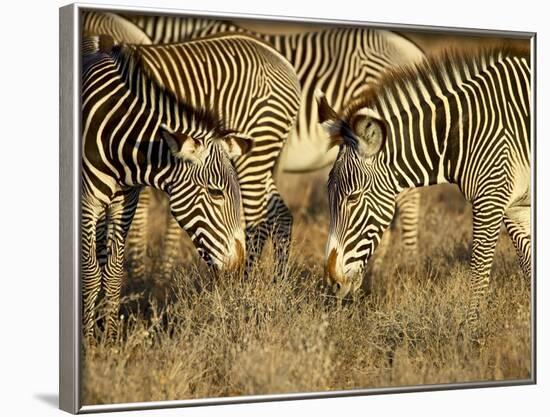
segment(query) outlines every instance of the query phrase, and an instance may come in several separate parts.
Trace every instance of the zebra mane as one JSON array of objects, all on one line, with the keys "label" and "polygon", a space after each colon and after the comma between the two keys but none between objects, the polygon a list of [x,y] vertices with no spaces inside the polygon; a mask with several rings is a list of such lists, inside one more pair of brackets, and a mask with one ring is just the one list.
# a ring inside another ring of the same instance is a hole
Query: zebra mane
[{"label": "zebra mane", "polygon": [[113,45],[111,55],[115,60],[139,70],[145,79],[153,85],[159,94],[169,97],[185,114],[190,124],[201,127],[202,129],[213,132],[217,137],[222,137],[230,133],[236,133],[226,127],[220,116],[217,113],[210,109],[196,107],[178,98],[175,93],[159,82],[150,69],[148,64],[143,59],[136,45]]},{"label": "zebra mane", "polygon": [[360,108],[374,108],[385,98],[398,97],[402,93],[398,90],[407,91],[408,86],[414,85],[421,81],[426,85],[431,85],[435,82],[443,85],[450,80],[454,79],[460,70],[465,69],[474,73],[491,62],[507,58],[521,58],[530,61],[530,48],[508,43],[497,45],[479,47],[475,49],[466,49],[450,48],[438,53],[430,55],[424,61],[410,65],[390,69],[374,86],[366,91],[364,95],[353,100],[344,107],[339,116],[345,121],[350,119]]}]

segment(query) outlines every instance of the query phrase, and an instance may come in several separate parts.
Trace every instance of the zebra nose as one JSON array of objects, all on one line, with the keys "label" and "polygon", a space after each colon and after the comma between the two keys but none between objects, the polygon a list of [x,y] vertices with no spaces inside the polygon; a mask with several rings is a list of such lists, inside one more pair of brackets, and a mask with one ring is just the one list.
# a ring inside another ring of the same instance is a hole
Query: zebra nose
[{"label": "zebra nose", "polygon": [[235,238],[234,241],[234,247],[232,255],[229,261],[228,266],[229,271],[237,271],[241,269],[244,263],[245,257],[245,251],[243,242],[241,239]]},{"label": "zebra nose", "polygon": [[325,279],[328,285],[333,288],[333,291],[337,293],[341,291],[342,287],[345,286],[345,278],[338,257],[338,253],[335,247],[330,252],[330,253],[325,266]]}]

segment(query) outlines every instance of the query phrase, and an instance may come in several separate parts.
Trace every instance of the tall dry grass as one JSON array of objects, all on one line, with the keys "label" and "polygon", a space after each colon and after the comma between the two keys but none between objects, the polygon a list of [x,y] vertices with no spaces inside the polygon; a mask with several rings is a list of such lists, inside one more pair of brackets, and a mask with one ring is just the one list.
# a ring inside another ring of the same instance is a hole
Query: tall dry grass
[{"label": "tall dry grass", "polygon": [[530,286],[517,267],[514,249],[504,231],[498,245],[487,304],[483,312],[480,332],[484,342],[477,346],[465,338],[463,322],[468,298],[467,284],[471,231],[470,208],[452,187],[433,187],[422,192],[422,212],[420,228],[420,255],[414,265],[406,264],[399,242],[399,229],[395,230],[381,272],[375,277],[371,295],[360,293],[351,301],[339,303],[319,290],[328,222],[324,178],[323,174],[298,178],[288,175],[281,177],[281,188],[295,215],[295,223],[289,276],[284,280],[275,276],[273,254],[269,249],[248,280],[233,276],[212,277],[199,266],[188,242],[183,237],[181,257],[170,278],[161,277],[157,260],[162,252],[162,235],[165,219],[162,205],[153,208],[154,222],[151,228],[151,246],[147,258],[149,273],[145,281],[126,280],[119,341],[111,345],[101,341],[85,350],[83,372],[83,403],[91,404],[316,391],[454,382],[527,378],[530,372]]}]

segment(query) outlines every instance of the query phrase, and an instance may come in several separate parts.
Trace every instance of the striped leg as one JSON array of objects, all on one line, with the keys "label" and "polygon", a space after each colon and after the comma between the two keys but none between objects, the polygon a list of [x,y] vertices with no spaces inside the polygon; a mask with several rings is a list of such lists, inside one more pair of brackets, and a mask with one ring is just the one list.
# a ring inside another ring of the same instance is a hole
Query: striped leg
[{"label": "striped leg", "polygon": [[247,226],[245,230],[246,238],[246,243],[247,257],[245,271],[245,276],[249,276],[256,261],[259,257],[265,245],[268,235],[268,228],[266,222],[263,221],[258,224]]},{"label": "striped leg", "polygon": [[96,226],[96,249],[98,261],[101,268],[103,269],[107,263],[107,259],[109,251],[109,247],[110,237],[113,232],[113,228],[112,224],[109,220],[109,215],[108,210],[105,210],[100,216]]},{"label": "striped leg", "polygon": [[108,228],[107,217],[107,212],[105,211],[101,213],[96,225],[96,251],[99,264],[102,269],[105,265],[107,260],[107,255],[108,251],[107,249],[108,233],[107,226]]},{"label": "striped leg", "polygon": [[139,194],[139,189],[134,188],[129,191],[116,197],[109,207],[109,221],[113,228],[113,232],[109,234],[108,250],[109,250],[107,262],[104,273],[104,283],[107,306],[107,314],[105,322],[105,329],[108,339],[113,340],[117,334],[117,320],[120,303],[120,295],[123,273],[124,275],[124,248],[126,237],[137,207]]},{"label": "striped leg", "polygon": [[271,233],[273,243],[277,262],[277,276],[282,277],[285,275],[288,262],[290,248],[293,219],[291,212],[276,189],[272,192],[268,204],[268,227]]},{"label": "striped leg", "polygon": [[376,249],[373,257],[372,264],[371,274],[376,275],[380,273],[382,269],[382,266],[385,260],[387,252],[391,242],[394,238],[395,232],[392,224],[386,231],[383,235]]},{"label": "striped leg", "polygon": [[473,202],[473,242],[470,266],[470,299],[467,319],[470,329],[475,338],[477,336],[480,310],[481,303],[484,301],[487,288],[489,284],[489,277],[493,261],[496,246],[503,218],[503,208],[497,206],[490,201]]},{"label": "striped leg", "polygon": [[168,279],[171,277],[173,269],[174,269],[180,246],[180,237],[181,229],[179,225],[172,215],[169,215],[167,221],[167,227],[164,239],[163,251],[161,265],[161,275],[164,279]]},{"label": "striped leg", "polygon": [[[420,191],[416,188],[407,188],[396,197],[396,212],[393,222],[399,222],[401,227],[401,241],[403,245],[407,262],[413,262],[418,257],[418,229],[420,198]],[[376,250],[376,254],[373,261],[372,273],[377,275],[380,271],[391,241],[395,237],[394,224],[384,234]]]},{"label": "striped leg", "polygon": [[83,306],[83,321],[82,325],[84,339],[90,342],[93,337],[95,321],[95,310],[97,298],[101,287],[101,268],[98,261],[96,246],[96,229],[98,220],[104,213],[104,208],[96,201],[90,198],[83,197],[82,201],[81,224],[81,270]]},{"label": "striped leg", "polygon": [[406,257],[409,262],[414,260],[417,258],[418,250],[418,227],[420,207],[420,191],[416,188],[410,188],[405,190],[397,196],[396,203],[396,207],[398,212],[398,216],[401,226],[401,239],[403,243]]},{"label": "striped leg", "polygon": [[236,163],[236,169],[239,177],[239,181],[241,189],[242,215],[241,221],[244,221],[245,226],[246,244],[246,257],[245,276],[249,276],[256,262],[264,247],[269,234],[267,219],[267,205],[268,185],[270,181],[271,173],[267,172],[265,167],[261,167],[261,172],[255,166],[253,170],[248,171],[248,164],[254,161],[255,152],[258,152],[258,148],[254,148],[251,153],[244,159]]},{"label": "striped leg", "polygon": [[151,189],[145,188],[141,193],[139,197],[139,202],[134,217],[130,233],[128,237],[126,258],[127,258],[129,272],[133,278],[140,279],[144,279],[145,273],[145,259],[147,251],[148,235],[148,213],[151,200]]},{"label": "striped leg", "polygon": [[506,227],[517,252],[519,263],[524,275],[528,280],[531,276],[531,247],[530,214],[530,206],[523,206],[519,207],[515,207],[507,210],[504,217],[504,223]]}]

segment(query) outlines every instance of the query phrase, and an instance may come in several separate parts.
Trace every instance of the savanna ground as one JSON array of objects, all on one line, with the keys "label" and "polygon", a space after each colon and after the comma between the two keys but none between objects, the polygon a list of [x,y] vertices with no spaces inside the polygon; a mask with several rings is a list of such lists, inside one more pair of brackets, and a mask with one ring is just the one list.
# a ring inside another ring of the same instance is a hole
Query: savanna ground
[{"label": "savanna ground", "polygon": [[[464,325],[468,297],[468,264],[471,240],[471,208],[453,186],[430,187],[422,190],[418,259],[407,262],[400,244],[399,227],[395,229],[378,273],[373,276],[372,293],[359,292],[350,302],[338,303],[320,289],[328,224],[326,171],[307,175],[283,175],[278,182],[281,192],[295,215],[289,277],[283,280],[275,276],[274,257],[268,245],[257,268],[247,280],[229,276],[212,277],[201,265],[189,240],[181,233],[181,250],[171,276],[163,276],[160,263],[166,219],[166,205],[158,204],[152,207],[146,280],[137,280],[130,275],[125,281],[118,341],[110,345],[103,340],[85,349],[83,371],[83,399],[85,404],[94,404],[318,391],[458,382],[521,379],[530,377],[530,281],[523,277],[517,264],[515,251],[504,229],[499,240],[492,272],[487,304],[482,312],[480,332],[482,343],[471,343]],[[473,47],[495,39],[408,33],[409,37],[426,50],[437,51],[450,46]],[[286,24],[281,31],[294,30]]]},{"label": "savanna ground", "polygon": [[468,340],[463,323],[468,298],[467,283],[471,233],[471,208],[453,186],[440,186],[422,190],[422,214],[420,220],[420,255],[414,263],[406,262],[399,240],[399,228],[395,229],[379,274],[375,275],[371,294],[359,293],[350,302],[338,303],[321,291],[323,256],[328,222],[324,174],[297,177],[285,174],[281,179],[283,192],[295,215],[295,224],[289,275],[284,281],[274,275],[274,259],[270,250],[266,251],[258,267],[248,279],[226,276],[213,278],[202,269],[183,233],[181,257],[171,277],[161,277],[157,260],[162,252],[162,239],[166,216],[162,205],[154,206],[147,263],[149,272],[145,281],[126,280],[119,339],[113,346],[103,341],[85,351],[83,371],[83,403],[91,404],[318,391],[458,382],[518,379],[530,377],[530,283],[521,274],[516,262],[515,251],[503,228],[494,263],[488,303],[483,312],[481,325],[482,345],[474,344]]}]

